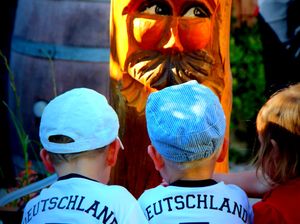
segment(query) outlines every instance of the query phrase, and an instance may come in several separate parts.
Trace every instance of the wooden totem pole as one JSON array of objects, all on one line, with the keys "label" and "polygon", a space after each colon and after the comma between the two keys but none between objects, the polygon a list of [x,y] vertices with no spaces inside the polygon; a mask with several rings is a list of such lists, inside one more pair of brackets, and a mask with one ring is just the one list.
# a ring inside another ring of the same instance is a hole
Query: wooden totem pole
[{"label": "wooden totem pole", "polygon": [[[172,85],[183,83],[190,80],[195,80],[211,88],[218,96],[224,109],[227,120],[226,138],[229,139],[229,128],[232,100],[232,90],[229,55],[230,18],[231,8],[231,0],[112,0],[111,5],[110,37],[111,43],[110,73],[111,79],[111,102],[119,114],[121,125],[121,131],[120,135],[126,150],[120,153],[117,165],[113,171],[111,181],[116,184],[120,184],[128,188],[135,196],[139,196],[145,189],[159,184],[161,180],[147,154],[147,147],[150,142],[147,134],[144,111],[147,98],[150,93]],[[228,152],[225,161],[217,165],[216,170],[222,172],[228,172]]]}]

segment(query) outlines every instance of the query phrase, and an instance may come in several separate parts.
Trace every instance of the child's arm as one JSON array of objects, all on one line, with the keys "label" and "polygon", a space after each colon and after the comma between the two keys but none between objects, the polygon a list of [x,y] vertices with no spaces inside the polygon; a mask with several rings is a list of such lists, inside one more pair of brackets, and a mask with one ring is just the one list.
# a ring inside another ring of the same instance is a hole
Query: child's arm
[{"label": "child's arm", "polygon": [[217,181],[223,181],[227,184],[233,184],[237,185],[243,189],[247,194],[250,197],[256,198],[260,198],[262,197],[264,193],[268,192],[272,188],[270,184],[263,178],[261,172],[256,173],[256,172],[257,171],[254,170],[250,171],[246,171],[234,173],[223,174],[219,173],[214,173],[213,178]]}]

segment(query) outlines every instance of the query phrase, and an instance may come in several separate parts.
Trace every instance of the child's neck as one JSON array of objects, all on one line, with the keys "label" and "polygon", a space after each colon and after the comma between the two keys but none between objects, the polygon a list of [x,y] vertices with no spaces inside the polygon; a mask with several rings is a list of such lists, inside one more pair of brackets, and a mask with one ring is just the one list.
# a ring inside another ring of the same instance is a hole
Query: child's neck
[{"label": "child's neck", "polygon": [[213,171],[209,169],[191,169],[186,172],[184,172],[182,176],[181,175],[180,180],[202,180],[211,179],[212,177]]},{"label": "child's neck", "polygon": [[213,171],[214,171],[214,167],[207,166],[205,167],[197,167],[188,169],[178,172],[178,170],[168,169],[165,176],[163,176],[165,180],[169,183],[172,183],[178,180],[203,180],[212,179]]},{"label": "child's neck", "polygon": [[110,168],[110,167],[102,165],[102,164],[106,162],[99,160],[99,158],[91,159],[80,158],[80,159],[71,162],[65,163],[56,168],[56,173],[57,171],[58,176],[64,176],[71,173],[75,173],[95,180],[102,183],[107,184],[109,180]]}]

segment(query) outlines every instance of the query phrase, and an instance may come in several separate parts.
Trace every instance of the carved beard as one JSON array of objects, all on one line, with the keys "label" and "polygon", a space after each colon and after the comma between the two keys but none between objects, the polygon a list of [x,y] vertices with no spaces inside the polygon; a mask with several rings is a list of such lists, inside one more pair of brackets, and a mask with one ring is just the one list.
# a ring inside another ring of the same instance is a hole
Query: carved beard
[{"label": "carved beard", "polygon": [[200,83],[211,81],[218,81],[213,86],[223,83],[221,79],[213,76],[215,74],[211,74],[212,67],[214,64],[214,59],[205,51],[201,50],[188,53],[165,54],[155,51],[142,51],[134,53],[128,57],[125,66],[125,71],[127,71],[129,75],[142,84],[149,87],[159,90],[165,87],[182,83],[192,80],[196,80]]}]

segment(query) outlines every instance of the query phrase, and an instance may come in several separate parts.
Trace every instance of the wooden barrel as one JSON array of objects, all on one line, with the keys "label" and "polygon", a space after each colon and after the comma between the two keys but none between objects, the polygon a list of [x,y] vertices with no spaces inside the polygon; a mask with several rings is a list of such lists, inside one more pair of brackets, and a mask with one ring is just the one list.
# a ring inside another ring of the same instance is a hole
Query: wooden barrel
[{"label": "wooden barrel", "polygon": [[[86,87],[91,88],[107,96],[109,95],[109,22],[110,0],[19,0],[16,15],[15,23],[12,40],[10,65],[15,77],[16,86],[17,92],[20,97],[20,112],[25,130],[28,134],[30,139],[38,140],[38,134],[40,118],[43,107],[56,95],[76,87]],[[17,137],[14,133],[14,127],[12,127],[10,146],[13,153],[13,160],[16,170],[22,169],[23,163],[23,153],[18,141]],[[9,105],[17,114],[16,101],[11,90],[9,96]],[[35,153],[30,152],[30,160],[37,161],[39,147],[35,147]]]}]

